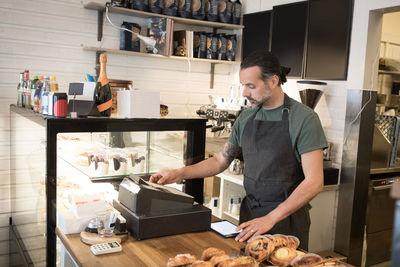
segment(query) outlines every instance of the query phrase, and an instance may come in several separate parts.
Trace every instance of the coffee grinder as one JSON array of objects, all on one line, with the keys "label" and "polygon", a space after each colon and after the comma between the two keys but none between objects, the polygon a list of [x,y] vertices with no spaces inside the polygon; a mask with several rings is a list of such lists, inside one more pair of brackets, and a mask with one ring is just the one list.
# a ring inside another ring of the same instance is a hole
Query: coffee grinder
[{"label": "coffee grinder", "polygon": [[297,83],[301,100],[302,103],[313,109],[314,109],[321,97],[323,92],[323,88],[327,85],[327,83],[318,81],[314,81],[300,80],[301,81],[297,81]]}]

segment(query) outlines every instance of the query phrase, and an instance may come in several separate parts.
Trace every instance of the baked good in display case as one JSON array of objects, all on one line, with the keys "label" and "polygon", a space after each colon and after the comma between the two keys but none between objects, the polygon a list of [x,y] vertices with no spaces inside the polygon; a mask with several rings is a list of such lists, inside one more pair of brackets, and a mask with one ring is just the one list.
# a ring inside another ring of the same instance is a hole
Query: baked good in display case
[{"label": "baked good in display case", "polygon": [[183,266],[187,266],[195,262],[196,261],[196,257],[190,254],[179,254],[172,258],[169,258],[167,265],[168,267]]},{"label": "baked good in display case", "polygon": [[204,261],[200,260],[201,261],[196,261],[192,264],[188,266],[192,267],[211,267],[215,266],[210,262],[208,261]]}]

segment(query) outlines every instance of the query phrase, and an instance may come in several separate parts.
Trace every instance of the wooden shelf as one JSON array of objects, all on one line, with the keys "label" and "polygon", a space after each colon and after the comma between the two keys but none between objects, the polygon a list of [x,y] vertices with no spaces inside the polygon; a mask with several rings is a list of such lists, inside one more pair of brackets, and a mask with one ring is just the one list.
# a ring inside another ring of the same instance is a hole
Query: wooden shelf
[{"label": "wooden shelf", "polygon": [[224,64],[233,65],[240,64],[240,61],[217,60],[211,59],[196,58],[192,58],[176,56],[166,56],[158,54],[147,53],[143,53],[130,51],[115,49],[104,48],[100,47],[84,46],[83,49],[87,51],[91,51],[106,52],[112,54],[118,54],[135,56],[148,57],[158,58],[165,59],[180,60],[187,61],[187,60],[195,62],[203,62],[207,63]]},{"label": "wooden shelf", "polygon": [[392,71],[378,70],[378,73],[381,74],[396,75],[400,75],[400,71]]},{"label": "wooden shelf", "polygon": [[[135,16],[143,18],[158,17],[165,18],[169,18],[175,21],[175,22],[189,25],[193,25],[210,27],[224,29],[243,29],[244,25],[228,24],[217,22],[204,21],[200,20],[190,19],[160,14],[142,11],[132,9],[117,7],[110,7],[109,12],[121,14],[131,16]],[[103,11],[105,10],[105,5],[103,4],[92,2],[90,2],[84,5],[85,8],[94,10]]]}]

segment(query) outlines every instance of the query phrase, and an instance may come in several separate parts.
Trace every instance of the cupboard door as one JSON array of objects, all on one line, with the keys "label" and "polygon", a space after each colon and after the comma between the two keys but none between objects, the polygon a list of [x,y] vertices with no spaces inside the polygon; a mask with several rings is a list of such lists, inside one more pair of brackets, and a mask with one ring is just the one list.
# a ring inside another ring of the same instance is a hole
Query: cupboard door
[{"label": "cupboard door", "polygon": [[307,52],[305,78],[345,80],[347,76],[348,55],[351,24],[352,18],[353,0],[309,0],[309,22],[308,29]]},{"label": "cupboard door", "polygon": [[243,22],[244,26],[243,33],[243,40],[242,44],[243,48],[242,53],[242,59],[244,59],[247,55],[256,50],[269,50],[270,37],[271,13],[273,11],[263,11],[265,12],[260,12],[248,14],[243,15]]},{"label": "cupboard door", "polygon": [[273,11],[271,43],[271,52],[277,56],[282,66],[290,67],[292,71],[287,75],[290,77],[301,77],[302,75],[304,51],[305,40],[307,24],[307,2],[304,1],[285,5],[274,6]]}]

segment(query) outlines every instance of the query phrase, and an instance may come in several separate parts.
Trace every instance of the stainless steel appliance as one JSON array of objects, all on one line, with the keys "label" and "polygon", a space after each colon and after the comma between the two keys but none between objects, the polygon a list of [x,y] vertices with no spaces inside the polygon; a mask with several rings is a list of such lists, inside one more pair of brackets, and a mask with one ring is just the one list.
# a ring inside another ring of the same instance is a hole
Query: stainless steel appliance
[{"label": "stainless steel appliance", "polygon": [[372,175],[369,183],[368,200],[366,218],[366,266],[368,266],[390,260],[391,254],[391,250],[394,214],[395,200],[390,195],[390,191],[393,183],[400,180],[400,174],[394,177],[392,173]]}]

